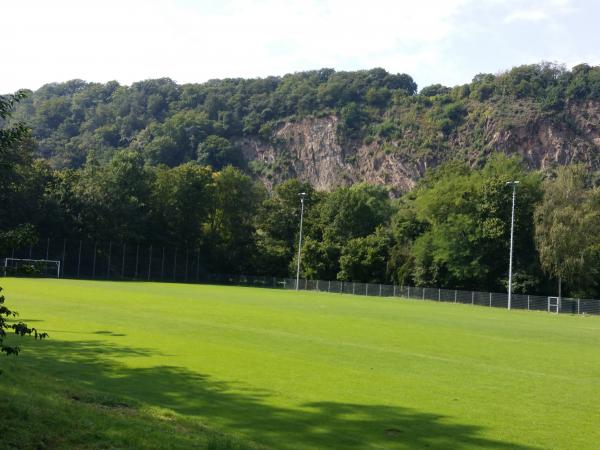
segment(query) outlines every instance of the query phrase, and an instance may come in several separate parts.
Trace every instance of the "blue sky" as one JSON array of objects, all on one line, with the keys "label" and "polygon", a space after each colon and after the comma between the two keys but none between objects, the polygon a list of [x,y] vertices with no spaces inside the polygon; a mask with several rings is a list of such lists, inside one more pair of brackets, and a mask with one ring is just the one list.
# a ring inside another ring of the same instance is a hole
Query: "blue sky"
[{"label": "blue sky", "polygon": [[228,77],[260,77],[328,67],[338,70],[352,70],[382,67],[389,71],[411,74],[420,87],[435,83],[454,85],[469,82],[476,73],[497,73],[521,64],[549,61],[571,66],[581,63],[600,65],[600,1],[584,0],[374,0],[364,1],[334,0],[175,0],[110,0],[96,1],[74,0],[20,0],[0,2],[0,16],[3,22],[0,50],[6,65],[0,73],[0,92],[6,93],[21,88],[35,89],[46,83],[76,78],[103,82],[115,79],[124,84],[148,78],[169,77],[181,83]]}]

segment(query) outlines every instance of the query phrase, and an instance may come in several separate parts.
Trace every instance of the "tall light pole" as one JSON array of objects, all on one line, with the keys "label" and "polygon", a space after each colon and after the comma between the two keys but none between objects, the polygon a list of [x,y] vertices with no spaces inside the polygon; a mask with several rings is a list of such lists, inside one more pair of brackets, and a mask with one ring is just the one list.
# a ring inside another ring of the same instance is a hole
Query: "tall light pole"
[{"label": "tall light pole", "polygon": [[516,185],[519,184],[519,181],[512,181],[505,183],[508,185],[512,185],[513,189],[512,198],[511,226],[510,237],[510,243],[509,266],[509,273],[508,296],[508,309],[511,310],[512,290],[512,274],[513,252],[514,230],[515,200],[516,202]]},{"label": "tall light pole", "polygon": [[297,265],[296,286],[296,290],[299,290],[299,283],[300,271],[301,257],[302,235],[303,220],[304,200],[306,193],[302,192],[298,194],[300,196],[301,206],[300,229],[299,237],[298,252]]}]

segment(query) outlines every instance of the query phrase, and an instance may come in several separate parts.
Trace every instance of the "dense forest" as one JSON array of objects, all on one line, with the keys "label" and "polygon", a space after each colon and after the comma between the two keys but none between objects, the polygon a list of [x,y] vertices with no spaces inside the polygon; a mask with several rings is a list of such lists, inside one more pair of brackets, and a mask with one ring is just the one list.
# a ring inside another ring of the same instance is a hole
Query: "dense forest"
[{"label": "dense forest", "polygon": [[[440,287],[503,290],[506,284],[511,193],[506,181],[519,180],[515,240],[515,290],[521,292],[555,292],[558,277],[565,282],[565,293],[584,296],[600,296],[597,274],[600,267],[600,192],[596,185],[593,147],[578,149],[586,164],[533,170],[523,157],[490,152],[483,135],[491,117],[507,130],[535,116],[568,125],[569,113],[575,106],[600,101],[600,68],[581,65],[569,71],[552,64],[522,66],[498,75],[478,75],[471,84],[450,88],[434,84],[419,91],[409,75],[388,73],[381,69],[356,72],[315,71],[255,80],[230,79],[180,86],[168,79],[142,81],[127,87],[114,82],[101,84],[78,81],[47,85],[36,91],[2,96],[2,140],[9,136],[11,145],[0,145],[0,257],[13,248],[47,237],[150,244],[201,249],[203,269],[209,273],[239,273],[284,276],[294,272],[301,191],[307,192],[302,275],[311,278],[397,283]],[[343,146],[376,144],[378,151],[437,162],[417,177],[415,187],[402,195],[384,183],[346,183],[326,191],[316,189],[304,177],[296,178],[286,168],[293,155],[282,152],[267,164],[246,158],[243,139],[255,139],[279,145],[276,130],[284,124],[323,115],[337,118],[336,138]]]},{"label": "dense forest", "polygon": [[[391,74],[382,69],[341,73],[328,69],[257,79],[236,79],[214,80],[205,83],[179,85],[169,79],[147,80],[124,87],[113,81],[103,84],[75,80],[58,84],[49,84],[27,95],[17,106],[14,117],[30,126],[35,143],[34,155],[47,159],[53,168],[78,168],[83,166],[92,152],[100,164],[106,163],[121,149],[138,151],[146,164],[174,167],[193,160],[217,169],[230,164],[263,181],[277,183],[293,177],[303,178],[303,167],[291,171],[299,157],[305,167],[312,162],[296,148],[316,146],[324,136],[316,129],[315,141],[301,143],[289,141],[312,138],[282,131],[286,124],[316,124],[319,119],[330,118],[335,122],[335,143],[341,147],[342,166],[364,165],[370,160],[394,158],[387,172],[395,172],[398,161],[411,167],[408,176],[415,182],[427,168],[458,156],[480,166],[490,154],[499,150],[509,153],[521,151],[530,167],[538,168],[546,164],[580,162],[599,170],[600,68],[582,64],[570,70],[554,64],[520,66],[499,75],[479,74],[468,84],[451,88],[439,85],[426,86],[418,92],[416,82],[407,74]],[[369,173],[329,181],[326,185],[329,189],[359,181],[375,181]],[[556,145],[556,154],[541,163],[537,154]],[[543,128],[548,128],[549,138],[538,143],[530,141]],[[272,154],[257,159],[251,148],[272,149]],[[383,184],[393,184],[383,173]]]}]

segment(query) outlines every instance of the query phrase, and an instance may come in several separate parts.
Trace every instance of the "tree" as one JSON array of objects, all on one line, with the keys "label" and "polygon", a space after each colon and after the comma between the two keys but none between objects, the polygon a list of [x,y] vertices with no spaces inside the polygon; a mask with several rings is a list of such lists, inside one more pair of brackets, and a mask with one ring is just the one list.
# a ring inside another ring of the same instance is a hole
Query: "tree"
[{"label": "tree", "polygon": [[193,248],[199,244],[202,236],[202,226],[205,222],[211,207],[211,202],[214,188],[213,184],[212,173],[208,168],[200,166],[194,162],[190,162],[171,169],[162,167],[157,169],[155,178],[151,187],[151,216],[159,223],[155,226],[161,230],[161,240]]},{"label": "tree", "polygon": [[391,241],[388,231],[382,227],[378,227],[375,232],[367,236],[352,239],[343,247],[340,259],[340,270],[337,275],[337,279],[343,281],[356,281],[374,283],[384,283],[388,281],[387,270],[387,263],[389,248]]},{"label": "tree", "polygon": [[[4,128],[0,128],[0,168],[3,176],[9,175],[14,168],[15,158],[19,144],[29,134],[27,129],[22,123]],[[17,334],[21,336],[34,334],[36,339],[42,339],[48,336],[46,333],[40,333],[34,328],[29,328],[24,322],[13,323],[9,323],[8,319],[16,317],[17,313],[9,309],[5,304],[5,299],[0,286],[0,353],[6,353],[7,355],[19,353],[19,347],[5,344],[6,330],[12,329]],[[10,118],[14,104],[25,96],[21,91],[16,94],[7,96],[0,96],[0,120],[5,121]],[[21,229],[5,230],[1,230],[0,238],[12,237],[17,242],[23,239],[23,234],[27,235],[32,232],[31,227],[24,225]]]},{"label": "tree", "polygon": [[[23,206],[23,198],[17,198],[18,186],[23,185],[23,174],[19,167],[23,165],[29,165],[32,161],[28,147],[23,145],[29,135],[29,130],[21,122],[0,128],[0,250],[31,243],[36,237],[35,231],[31,224],[23,223],[19,214]],[[14,106],[26,95],[24,91],[20,91],[15,94],[0,97],[0,121],[9,124]]]},{"label": "tree", "polygon": [[[341,188],[328,195],[320,202],[311,208],[307,217],[306,239],[303,246],[303,253],[301,269],[304,275],[311,278],[329,279],[337,277],[340,270],[340,257],[345,247],[352,240],[358,238],[364,238],[375,232],[378,226],[387,224],[392,212],[388,193],[384,187],[364,183],[360,183],[347,188]],[[355,241],[352,245],[360,247],[363,242]],[[352,258],[348,252],[348,269]],[[342,276],[346,277],[347,271]]]},{"label": "tree", "polygon": [[145,169],[143,159],[140,153],[129,150],[124,150],[117,153],[107,165],[102,167],[97,164],[93,157],[89,158],[79,180],[77,187],[77,196],[81,204],[79,221],[87,235],[95,239],[130,241],[138,242],[149,237],[147,233],[148,227],[150,191],[150,173]]},{"label": "tree", "polygon": [[521,181],[516,212],[516,235],[515,246],[518,250],[515,259],[515,271],[536,273],[531,267],[535,262],[535,251],[533,241],[532,213],[534,204],[539,198],[539,176],[534,173],[527,173],[518,159],[499,155],[490,159],[482,170],[473,170],[465,164],[453,163],[442,166],[425,177],[412,195],[414,199],[408,203],[414,208],[414,216],[404,211],[406,231],[422,228],[423,232],[414,238],[411,251],[414,263],[412,278],[417,285],[438,285],[460,288],[502,288],[506,273],[506,260],[498,255],[508,255],[508,235],[510,227],[511,192],[506,186],[507,181],[517,179]]},{"label": "tree", "polygon": [[[290,179],[275,187],[273,195],[263,202],[256,217],[258,251],[260,258],[259,267],[268,275],[286,276],[289,274],[288,265],[293,259],[296,251],[299,231],[300,207],[299,192],[306,192],[305,203],[306,211],[316,205],[317,199],[314,189],[310,184],[296,179]],[[304,224],[305,230],[310,228],[310,215],[306,213]]]},{"label": "tree", "polygon": [[212,135],[207,137],[205,141],[200,144],[198,148],[198,163],[210,166],[215,170],[219,170],[228,165],[240,167],[243,161],[241,151],[237,146],[232,144],[225,138],[218,136]]},{"label": "tree", "polygon": [[34,335],[35,339],[43,339],[49,336],[44,332],[38,332],[37,329],[28,327],[28,325],[22,322],[13,323],[9,323],[9,319],[16,317],[19,314],[5,306],[5,298],[2,294],[2,289],[0,286],[0,353],[4,353],[8,355],[12,354],[17,355],[21,349],[18,346],[5,344],[6,334],[6,330],[13,330],[18,336]]},{"label": "tree", "polygon": [[423,88],[420,92],[420,94],[427,97],[431,97],[439,95],[441,95],[449,93],[451,89],[447,87],[440,84],[435,84],[433,85],[427,86]]},{"label": "tree", "polygon": [[[0,155],[5,156],[13,147],[17,143],[23,140],[29,131],[23,123],[18,123],[11,126],[0,128]],[[26,96],[25,91],[18,91],[17,93],[10,95],[0,96],[0,118],[3,121],[8,121],[11,117],[14,106],[22,99]]]},{"label": "tree", "polygon": [[221,171],[214,174],[214,186],[213,197],[208,215],[206,226],[205,254],[210,256],[211,269],[219,273],[242,273],[252,269],[254,259],[256,254],[254,218],[258,208],[264,198],[264,190],[248,176],[232,166],[228,166]]},{"label": "tree", "polygon": [[549,274],[558,279],[560,297],[562,293],[562,280],[573,283],[573,291],[582,292],[590,286],[597,270],[596,260],[600,244],[600,213],[598,209],[599,189],[591,190],[586,189],[587,171],[584,166],[576,165],[558,168],[556,179],[545,182],[543,201],[535,208],[535,239],[543,269]]}]

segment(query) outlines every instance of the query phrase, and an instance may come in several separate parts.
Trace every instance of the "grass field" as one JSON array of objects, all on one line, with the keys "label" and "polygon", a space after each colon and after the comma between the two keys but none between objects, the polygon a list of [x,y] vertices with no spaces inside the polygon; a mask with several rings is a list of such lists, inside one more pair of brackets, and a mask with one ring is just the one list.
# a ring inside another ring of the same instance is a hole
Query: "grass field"
[{"label": "grass field", "polygon": [[[248,288],[150,283],[93,282],[89,281],[1,279],[8,305],[19,311],[25,320],[50,334],[49,341],[20,340],[23,352],[16,358],[0,359],[1,433],[18,449],[16,434],[28,436],[22,448],[187,448],[360,449],[368,448],[511,449],[600,449],[600,318],[556,315],[431,302]],[[221,433],[238,437],[220,442]]]}]

